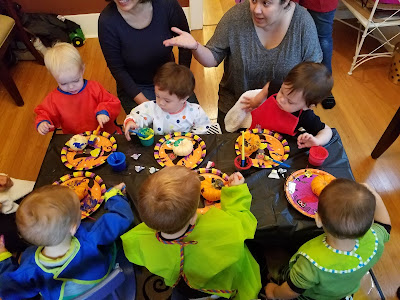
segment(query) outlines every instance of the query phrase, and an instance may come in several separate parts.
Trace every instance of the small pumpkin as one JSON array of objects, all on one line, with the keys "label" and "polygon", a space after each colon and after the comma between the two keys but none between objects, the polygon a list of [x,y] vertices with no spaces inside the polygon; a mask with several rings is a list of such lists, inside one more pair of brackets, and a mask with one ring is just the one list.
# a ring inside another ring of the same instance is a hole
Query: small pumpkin
[{"label": "small pumpkin", "polygon": [[[260,148],[261,141],[259,135],[251,133],[252,132],[247,131],[244,133],[245,147],[245,155],[248,156],[249,156]],[[241,152],[242,146],[242,137],[240,136],[238,140],[238,145]]]},{"label": "small pumpkin", "polygon": [[311,185],[312,192],[317,196],[319,196],[324,188],[333,180],[335,179],[335,177],[329,174],[324,174],[326,175],[318,175],[312,180]]},{"label": "small pumpkin", "polygon": [[77,134],[79,135],[75,135],[68,141],[68,145],[71,150],[76,151],[81,151],[87,146],[88,142],[88,138],[84,136]]},{"label": "small pumpkin", "polygon": [[202,196],[208,201],[214,202],[220,200],[221,198],[221,190],[224,185],[225,185],[224,181],[218,178],[200,176],[201,184],[201,189],[200,191]]},{"label": "small pumpkin", "polygon": [[85,198],[88,195],[89,187],[88,183],[84,180],[81,180],[77,185],[73,186],[69,186],[78,196],[79,200],[81,200]]},{"label": "small pumpkin", "polygon": [[178,139],[172,146],[173,151],[175,155],[180,156],[186,156],[193,152],[193,143],[191,140],[187,139]]}]

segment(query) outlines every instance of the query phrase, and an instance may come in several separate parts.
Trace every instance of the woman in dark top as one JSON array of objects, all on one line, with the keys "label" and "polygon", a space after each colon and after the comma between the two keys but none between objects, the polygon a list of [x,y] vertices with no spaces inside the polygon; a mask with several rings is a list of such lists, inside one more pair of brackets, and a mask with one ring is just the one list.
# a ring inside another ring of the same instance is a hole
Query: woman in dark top
[{"label": "woman in dark top", "polygon": [[[117,94],[127,115],[138,104],[150,100],[155,100],[153,77],[160,66],[174,59],[172,48],[163,46],[163,41],[174,36],[171,27],[184,28],[185,32],[189,30],[188,24],[184,13],[177,0],[114,0],[101,12],[99,20],[99,41],[108,66],[117,83]],[[191,50],[185,49],[179,49],[179,63],[190,68],[191,56]]]}]

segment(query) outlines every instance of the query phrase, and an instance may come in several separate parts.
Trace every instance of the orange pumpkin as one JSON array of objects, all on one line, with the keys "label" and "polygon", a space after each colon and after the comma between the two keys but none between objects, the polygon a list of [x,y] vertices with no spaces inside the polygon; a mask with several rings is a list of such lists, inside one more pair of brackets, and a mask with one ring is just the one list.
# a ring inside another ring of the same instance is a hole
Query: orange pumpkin
[{"label": "orange pumpkin", "polygon": [[[254,134],[248,131],[247,130],[244,134],[245,144],[245,154],[246,156],[250,156],[253,153],[259,149],[261,143],[260,136],[256,134]],[[238,140],[238,145],[241,152],[242,146],[242,137],[240,136]]]},{"label": "orange pumpkin", "polygon": [[314,178],[311,183],[311,188],[313,193],[317,196],[319,196],[324,188],[333,180],[335,179],[335,177],[329,174],[325,174],[327,175],[319,175]]},{"label": "orange pumpkin", "polygon": [[200,176],[201,184],[201,195],[207,200],[213,202],[217,201],[221,199],[221,192],[222,186],[223,188],[225,184],[223,180],[217,178]]},{"label": "orange pumpkin", "polygon": [[70,188],[74,190],[74,191],[78,196],[79,200],[81,200],[85,198],[87,196],[89,189],[88,183],[84,180],[81,180],[78,185],[74,186],[69,186]]}]

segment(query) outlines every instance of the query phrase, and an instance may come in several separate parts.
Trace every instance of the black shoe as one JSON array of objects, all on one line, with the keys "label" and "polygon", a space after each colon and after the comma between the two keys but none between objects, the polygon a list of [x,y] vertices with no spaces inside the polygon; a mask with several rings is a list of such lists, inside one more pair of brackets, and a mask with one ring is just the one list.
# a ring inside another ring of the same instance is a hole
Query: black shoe
[{"label": "black shoe", "polygon": [[397,291],[397,296],[400,300],[400,286]]},{"label": "black shoe", "polygon": [[336,104],[336,102],[333,95],[331,93],[331,95],[327,97],[327,98],[322,101],[322,105],[324,109],[332,109]]}]

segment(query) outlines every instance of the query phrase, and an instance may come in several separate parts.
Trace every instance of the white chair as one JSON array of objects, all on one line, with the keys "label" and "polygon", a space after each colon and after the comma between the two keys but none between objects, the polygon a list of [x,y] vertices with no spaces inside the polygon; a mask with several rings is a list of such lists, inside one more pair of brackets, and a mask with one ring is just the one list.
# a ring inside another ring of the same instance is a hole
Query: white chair
[{"label": "white chair", "polygon": [[[384,17],[377,17],[377,9],[379,4],[379,0],[362,0],[368,4],[364,7],[361,0],[342,0],[342,2],[354,16],[360,24],[359,28],[345,21],[339,19],[337,20],[357,30],[358,30],[358,35],[355,53],[352,64],[348,73],[350,75],[352,74],[353,70],[365,62],[375,58],[384,57],[391,57],[393,52],[394,46],[391,42],[393,39],[400,35],[400,31],[390,38],[382,32],[381,28],[396,26],[400,26],[400,0],[398,0],[399,6],[393,5],[394,10],[390,11],[388,15]],[[362,47],[367,36],[371,36],[381,42],[382,44],[367,54],[360,54]],[[377,52],[377,51],[386,46],[390,47],[392,51]],[[371,10],[366,7],[370,6]],[[363,26],[365,30],[361,30]]]}]

